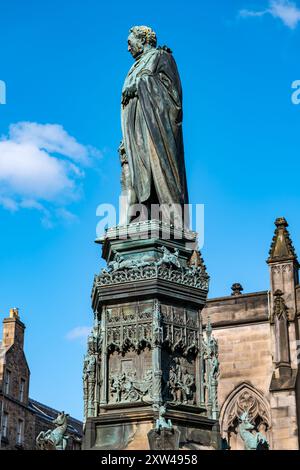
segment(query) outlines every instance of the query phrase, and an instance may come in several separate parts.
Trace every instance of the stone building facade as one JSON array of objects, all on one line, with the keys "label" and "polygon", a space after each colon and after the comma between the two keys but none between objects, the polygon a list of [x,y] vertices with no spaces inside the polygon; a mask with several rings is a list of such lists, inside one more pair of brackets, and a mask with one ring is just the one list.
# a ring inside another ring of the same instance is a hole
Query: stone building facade
[{"label": "stone building facade", "polygon": [[[11,309],[9,316],[3,320],[3,338],[0,344],[0,450],[30,450],[36,448],[35,439],[40,431],[46,431],[54,427],[52,421],[58,415],[58,411],[29,398],[30,372],[29,368],[24,352],[24,336],[25,326],[20,319],[18,309]],[[82,430],[82,422],[69,417],[69,424],[67,433],[70,437],[68,441],[68,449],[80,449]]]},{"label": "stone building facade", "polygon": [[284,218],[279,218],[275,222],[276,229],[272,242],[268,260],[270,275],[270,287],[267,291],[243,294],[241,284],[233,284],[231,296],[207,300],[207,304],[203,312],[204,325],[209,318],[219,345],[220,374],[218,395],[220,412],[220,424],[222,435],[226,439],[231,449],[244,449],[244,443],[239,434],[238,430],[242,413],[247,411],[257,431],[262,431],[267,437],[271,450],[299,449],[300,402],[299,381],[299,344],[300,289],[298,272],[299,266],[296,253],[287,230],[288,224]]}]

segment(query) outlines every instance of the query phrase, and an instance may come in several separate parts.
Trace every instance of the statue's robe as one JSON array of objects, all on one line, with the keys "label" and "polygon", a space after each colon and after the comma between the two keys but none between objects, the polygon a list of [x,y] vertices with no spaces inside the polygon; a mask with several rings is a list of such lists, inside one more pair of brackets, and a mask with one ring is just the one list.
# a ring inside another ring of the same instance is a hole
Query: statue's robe
[{"label": "statue's robe", "polygon": [[[131,185],[136,194],[137,202],[141,203],[178,204],[182,205],[188,202],[182,131],[182,92],[180,79],[175,61],[171,53],[163,48],[151,48],[142,54],[129,71],[123,87],[123,92],[135,85],[136,89],[136,96],[132,98],[126,106],[122,106],[122,124],[123,140],[130,171]],[[153,188],[155,191],[157,200],[153,199]]]}]

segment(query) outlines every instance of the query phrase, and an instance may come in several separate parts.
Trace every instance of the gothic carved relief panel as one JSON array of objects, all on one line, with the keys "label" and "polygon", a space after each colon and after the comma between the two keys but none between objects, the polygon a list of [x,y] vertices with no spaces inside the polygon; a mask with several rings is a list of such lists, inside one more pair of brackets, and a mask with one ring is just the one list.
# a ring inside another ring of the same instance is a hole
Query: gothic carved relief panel
[{"label": "gothic carved relief panel", "polygon": [[173,355],[170,355],[164,352],[162,358],[162,365],[163,375],[162,379],[163,383],[163,400],[171,402],[175,405],[183,404],[188,405],[196,405],[196,389],[195,366],[195,361],[191,360],[189,361],[185,358]]},{"label": "gothic carved relief panel", "polygon": [[[200,346],[199,338],[200,330],[200,320],[198,311],[170,305],[162,305],[156,300],[135,304],[129,304],[110,307],[106,308],[106,348],[108,364],[107,377],[107,399],[109,403],[138,402],[154,399],[159,401],[162,394],[163,400],[171,402],[175,405],[181,404],[194,406],[202,400],[196,396],[197,386],[197,377],[200,377],[200,371],[196,371],[197,357]],[[162,356],[160,365],[160,353]]]},{"label": "gothic carved relief panel", "polygon": [[117,352],[111,353],[109,360],[109,376],[108,399],[109,403],[135,402],[152,400],[152,373],[151,354],[147,351],[137,355],[134,351],[130,351],[123,356],[122,356]]},{"label": "gothic carved relief panel", "polygon": [[168,305],[162,305],[161,307],[163,334],[164,345],[174,352],[181,352],[183,356],[185,356],[192,352],[196,353],[199,348],[199,317],[197,311],[189,310],[182,308],[178,308]]},{"label": "gothic carved relief panel", "polygon": [[127,350],[133,349],[139,351],[147,347],[151,348],[152,338],[152,320],[153,302],[143,303],[144,304],[129,305],[109,308],[106,310],[107,328],[107,348],[109,353],[115,350],[125,353]]}]

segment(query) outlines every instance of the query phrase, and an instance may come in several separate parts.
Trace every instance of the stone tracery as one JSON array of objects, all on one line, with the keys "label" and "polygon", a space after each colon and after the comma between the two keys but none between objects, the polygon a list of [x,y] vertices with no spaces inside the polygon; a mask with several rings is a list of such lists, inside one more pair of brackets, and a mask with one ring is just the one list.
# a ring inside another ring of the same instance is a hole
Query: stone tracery
[{"label": "stone tracery", "polygon": [[227,398],[222,408],[220,417],[221,431],[223,436],[227,437],[228,443],[233,448],[238,448],[237,438],[238,428],[241,416],[246,413],[257,431],[258,431],[261,425],[263,425],[267,432],[271,426],[270,408],[268,403],[264,397],[251,385],[247,383],[243,383],[233,390],[231,394]]}]

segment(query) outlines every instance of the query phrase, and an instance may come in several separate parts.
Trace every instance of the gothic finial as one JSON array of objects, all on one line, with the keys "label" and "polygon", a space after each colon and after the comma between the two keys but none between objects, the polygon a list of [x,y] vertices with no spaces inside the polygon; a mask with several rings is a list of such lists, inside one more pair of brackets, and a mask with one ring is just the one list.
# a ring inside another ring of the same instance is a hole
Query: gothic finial
[{"label": "gothic finial", "polygon": [[200,252],[201,251],[195,250],[194,250],[190,258],[189,263],[188,263],[190,267],[201,268],[206,272],[206,266],[204,263],[204,261]]},{"label": "gothic finial", "polygon": [[232,294],[230,295],[235,296],[237,296],[242,295],[242,291],[244,290],[241,284],[239,283],[235,283],[231,286]]},{"label": "gothic finial", "polygon": [[288,227],[288,224],[285,218],[284,217],[280,217],[275,220],[275,225],[278,227]]},{"label": "gothic finial", "polygon": [[289,231],[287,230],[288,224],[284,217],[280,217],[275,220],[275,225],[276,227],[271,246],[269,253],[269,257],[267,261],[269,263],[280,261],[295,260],[298,264],[296,253],[290,237]]}]

